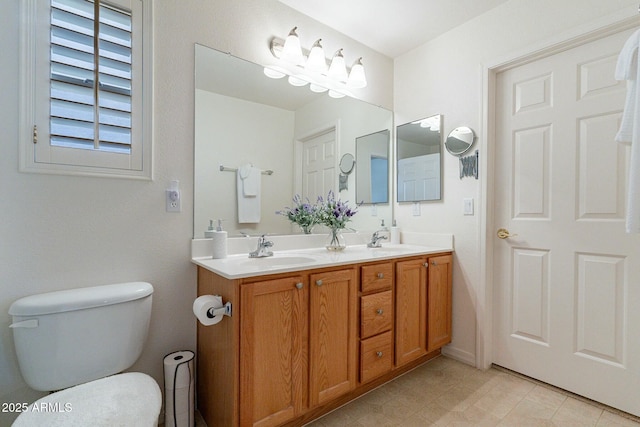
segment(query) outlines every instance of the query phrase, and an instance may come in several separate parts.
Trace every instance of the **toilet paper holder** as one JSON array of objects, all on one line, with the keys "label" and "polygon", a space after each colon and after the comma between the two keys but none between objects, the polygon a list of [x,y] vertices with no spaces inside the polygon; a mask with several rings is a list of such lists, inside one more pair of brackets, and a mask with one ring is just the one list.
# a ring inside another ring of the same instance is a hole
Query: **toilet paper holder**
[{"label": "toilet paper holder", "polygon": [[223,315],[231,317],[232,315],[232,306],[231,302],[227,302],[222,306],[224,307],[216,308],[210,308],[207,312],[207,317],[212,319],[216,316],[221,315]]}]

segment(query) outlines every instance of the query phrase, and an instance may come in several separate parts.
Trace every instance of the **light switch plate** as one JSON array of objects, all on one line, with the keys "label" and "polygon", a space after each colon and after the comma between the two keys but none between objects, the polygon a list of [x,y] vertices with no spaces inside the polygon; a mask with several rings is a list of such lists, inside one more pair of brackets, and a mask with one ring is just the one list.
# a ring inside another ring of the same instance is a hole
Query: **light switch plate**
[{"label": "light switch plate", "polygon": [[421,214],[420,207],[420,203],[418,202],[414,202],[412,206],[412,212],[413,216],[420,216]]},{"label": "light switch plate", "polygon": [[463,201],[463,214],[466,215],[474,215],[474,199],[472,198],[464,198]]}]

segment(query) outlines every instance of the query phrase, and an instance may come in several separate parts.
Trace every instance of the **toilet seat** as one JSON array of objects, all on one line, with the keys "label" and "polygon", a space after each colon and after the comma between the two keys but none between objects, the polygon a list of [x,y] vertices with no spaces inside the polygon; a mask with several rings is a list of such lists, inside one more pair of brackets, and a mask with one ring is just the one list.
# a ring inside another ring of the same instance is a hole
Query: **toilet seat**
[{"label": "toilet seat", "polygon": [[149,376],[142,373],[133,372],[115,375],[82,384],[53,393],[40,399],[29,406],[14,422],[13,427],[30,426],[45,426],[50,427],[65,426],[103,426],[107,427],[122,426],[156,426],[162,403],[162,397],[160,389],[155,381]]}]

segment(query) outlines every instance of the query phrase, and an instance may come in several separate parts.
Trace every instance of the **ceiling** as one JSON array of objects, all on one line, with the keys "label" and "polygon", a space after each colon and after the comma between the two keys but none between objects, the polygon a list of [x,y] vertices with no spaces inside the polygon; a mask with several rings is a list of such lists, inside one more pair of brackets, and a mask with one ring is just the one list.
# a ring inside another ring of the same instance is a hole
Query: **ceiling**
[{"label": "ceiling", "polygon": [[509,0],[338,0],[278,0],[290,7],[310,17],[391,58],[395,58]]}]

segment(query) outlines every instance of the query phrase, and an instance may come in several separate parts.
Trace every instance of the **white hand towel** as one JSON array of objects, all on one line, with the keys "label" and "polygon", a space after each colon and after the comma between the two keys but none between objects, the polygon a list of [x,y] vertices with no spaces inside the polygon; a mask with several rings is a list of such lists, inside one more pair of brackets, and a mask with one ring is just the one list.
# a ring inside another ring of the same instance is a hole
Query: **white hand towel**
[{"label": "white hand towel", "polygon": [[243,181],[243,195],[246,197],[253,197],[257,196],[260,192],[261,178],[261,170],[250,165],[246,165],[240,169],[241,173],[241,177]]},{"label": "white hand towel", "polygon": [[[249,176],[249,169],[255,169],[250,165],[246,165],[238,169],[236,182],[237,192],[238,223],[259,223],[261,218],[260,214],[261,208],[260,184],[258,181],[258,190],[255,196],[245,196],[244,191],[244,184],[245,178]],[[258,169],[258,178],[260,177],[260,173]]]},{"label": "white hand towel", "polygon": [[640,233],[640,112],[640,91],[638,91],[638,83],[640,79],[640,73],[638,49],[640,45],[640,29],[628,39],[619,55],[615,75],[616,79],[628,81],[626,101],[620,129],[616,136],[616,141],[627,144],[631,143],[631,155],[627,198],[626,229],[627,233]]}]

